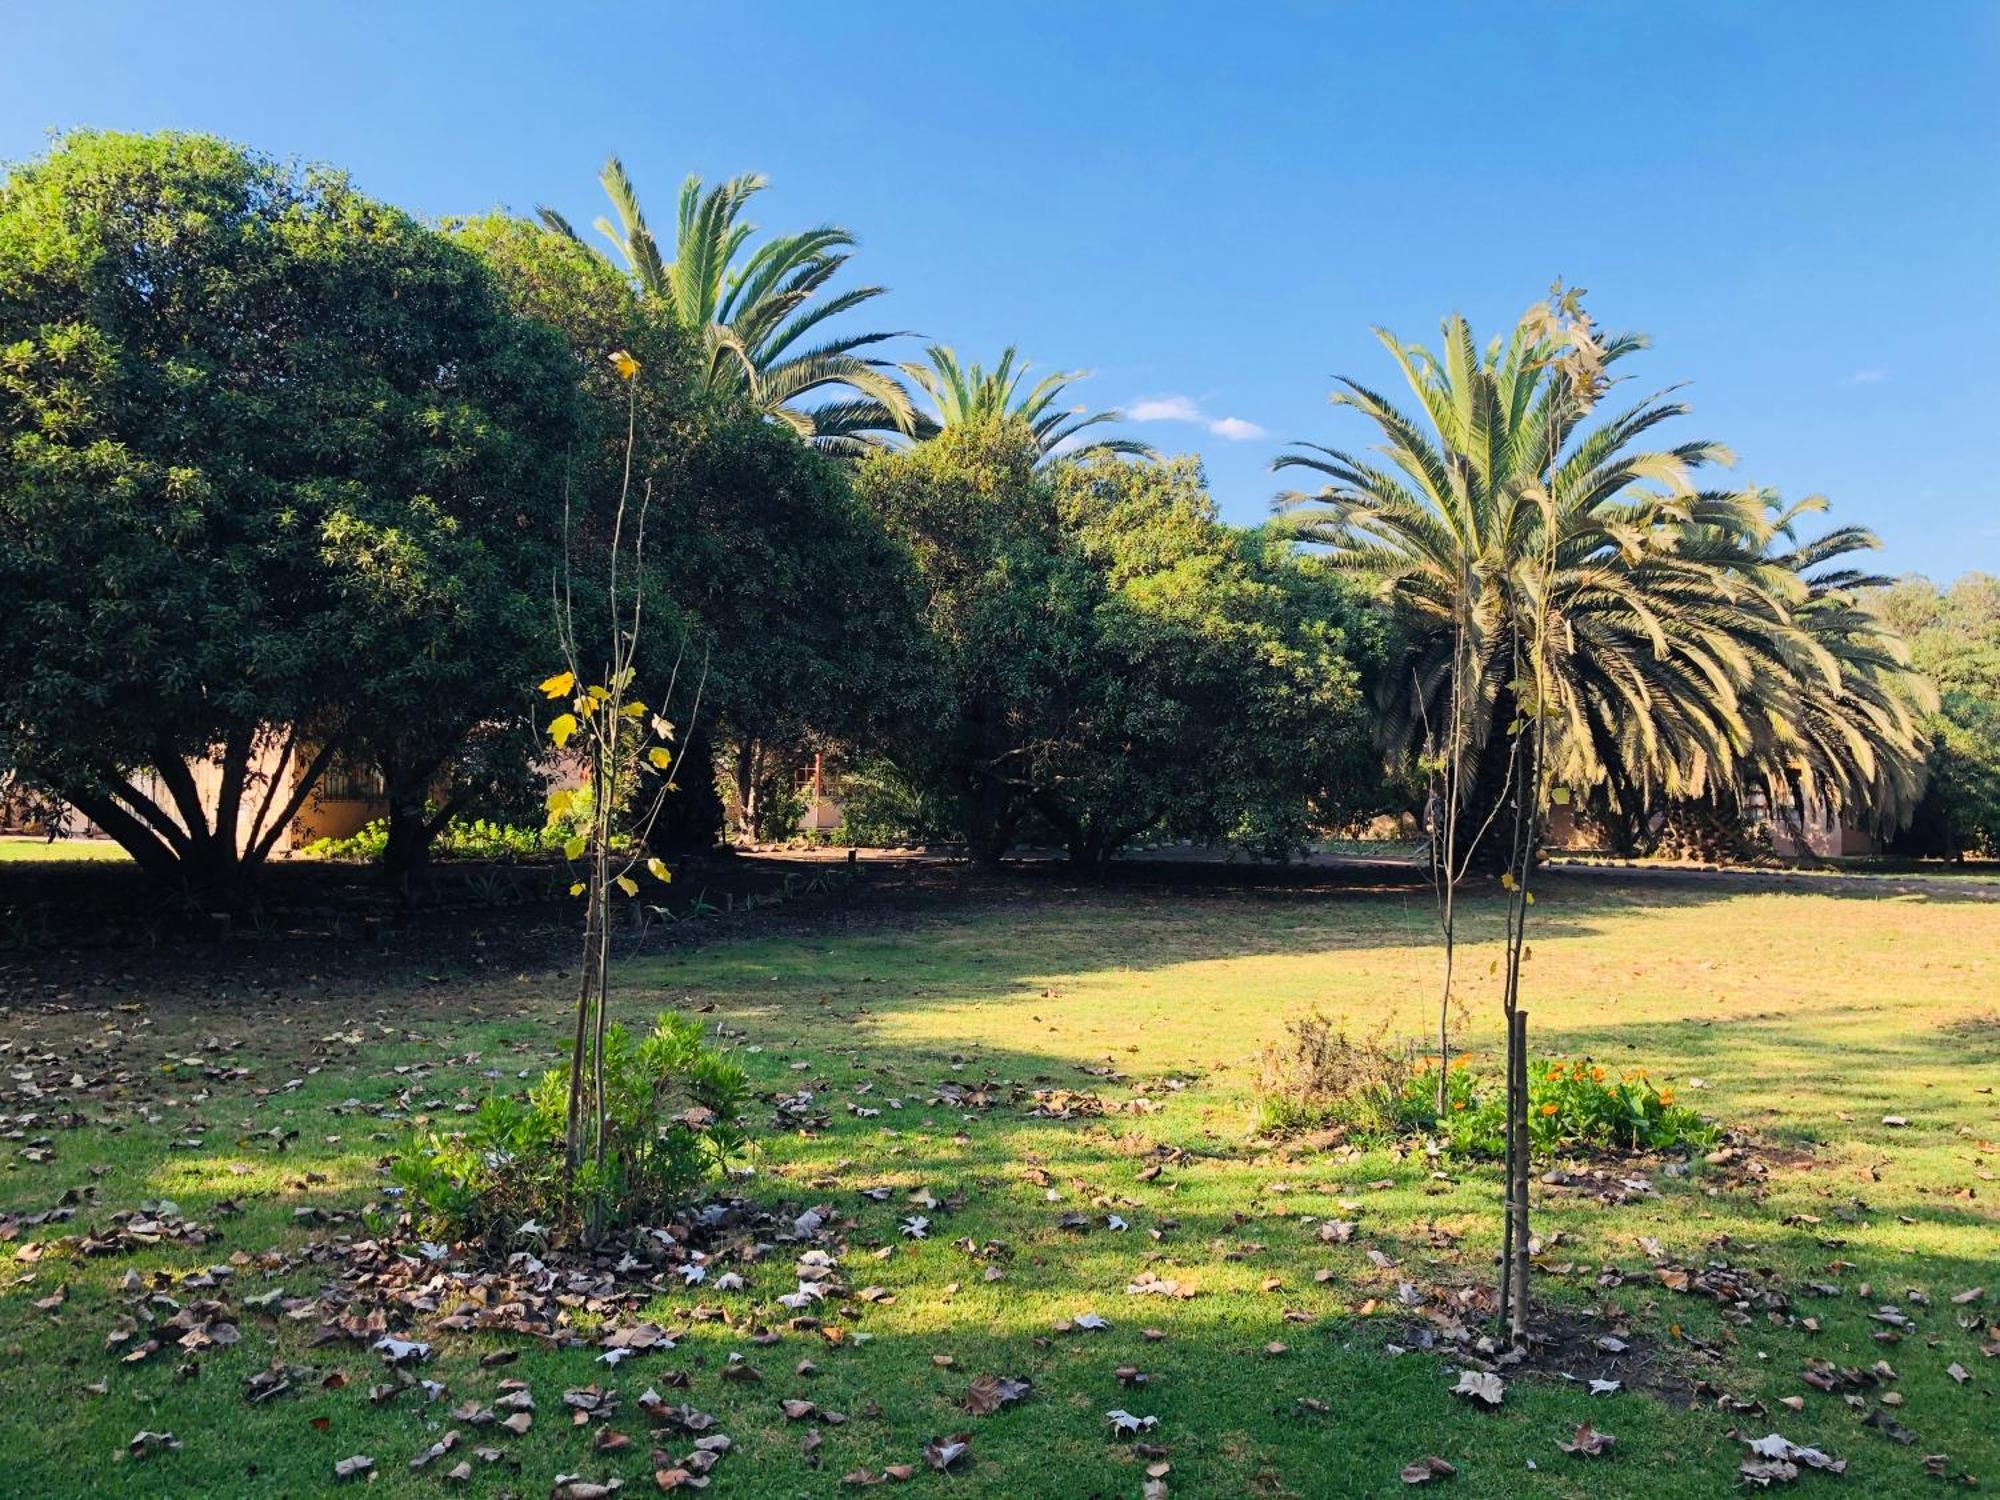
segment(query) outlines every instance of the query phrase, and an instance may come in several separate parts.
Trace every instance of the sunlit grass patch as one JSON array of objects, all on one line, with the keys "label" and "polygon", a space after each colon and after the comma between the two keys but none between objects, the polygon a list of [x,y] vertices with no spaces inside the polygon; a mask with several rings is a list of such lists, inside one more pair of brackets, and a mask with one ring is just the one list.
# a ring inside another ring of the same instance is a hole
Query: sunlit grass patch
[{"label": "sunlit grass patch", "polygon": [[[1416,1352],[1400,1286],[1484,1286],[1498,1234],[1497,1173],[1477,1163],[1253,1133],[1256,1053],[1307,1006],[1416,1039],[1430,1027],[1435,958],[1425,911],[1395,895],[1165,897],[1096,892],[925,919],[904,929],[760,939],[626,965],[617,998],[628,1021],[671,1007],[700,1016],[744,1060],[761,1092],[744,1190],[770,1205],[834,1207],[848,1297],[820,1313],[842,1336],[789,1328],[793,1248],[737,1265],[744,1287],[673,1286],[644,1310],[679,1342],[609,1370],[595,1352],[500,1335],[440,1336],[425,1375],[451,1386],[447,1401],[365,1399],[382,1367],[357,1345],[312,1346],[310,1326],[246,1316],[242,1344],[202,1355],[188,1380],[170,1353],[128,1368],[102,1347],[126,1271],[193,1270],[326,1234],[369,1235],[359,1209],[388,1203],[381,1165],[413,1118],[442,1127],[491,1088],[519,1088],[561,1053],[566,996],[549,987],[532,1018],[482,1017],[386,995],[383,1011],[204,1055],[201,1024],[149,1050],[145,1090],[83,1104],[83,1128],[51,1128],[53,1159],[0,1172],[0,1213],[45,1211],[70,1187],[89,1190],[74,1219],[21,1230],[17,1252],[162,1196],[219,1228],[216,1242],[85,1260],[19,1258],[0,1275],[0,1341],[20,1354],[0,1406],[0,1457],[32,1494],[320,1493],[350,1453],[378,1459],[374,1493],[434,1494],[438,1481],[405,1465],[450,1425],[449,1407],[520,1377],[537,1393],[538,1423],[504,1448],[520,1468],[476,1466],[473,1493],[543,1492],[558,1471],[650,1484],[649,1435],[630,1404],[649,1384],[711,1413],[737,1443],[711,1494],[831,1494],[849,1469],[915,1462],[927,1438],[970,1429],[974,1461],[947,1482],[964,1496],[1138,1494],[1145,1466],[1104,1424],[1113,1406],[1158,1417],[1171,1495],[1381,1495],[1424,1452],[1458,1464],[1462,1492],[1486,1495],[1723,1493],[1739,1453],[1725,1433],[1748,1423],[1838,1452],[1867,1494],[1930,1494],[1921,1456],[1948,1452],[1955,1470],[1995,1472],[1984,1306],[1951,1297],[1992,1282],[2000,1246],[1989,1202],[2000,1128],[1983,1028],[2000,1008],[2000,907],[1982,901],[1642,890],[1569,881],[1550,889],[1527,983],[1540,1051],[1643,1066],[1709,1115],[1778,1147],[1761,1179],[1649,1164],[1657,1194],[1614,1204],[1544,1186],[1537,1296],[1576,1315],[1609,1308],[1671,1368],[1766,1409],[1762,1417],[1519,1378],[1494,1413],[1452,1399],[1446,1360]],[[1794,1299],[1818,1329],[1729,1314],[1652,1276],[1653,1261],[1768,1266],[1791,1288],[1829,1280],[1843,1295]],[[1914,1448],[1894,1444],[1797,1378],[1806,1358],[1893,1363]],[[561,1391],[596,1380],[622,1391],[635,1454],[601,1461],[561,1419]],[[1494,925],[1477,911],[1464,961],[1469,1048],[1492,1050]],[[349,1380],[251,1407],[241,1381],[276,1355]],[[1026,1401],[978,1419],[961,1405],[976,1374],[1032,1380]],[[243,1267],[235,1292],[312,1293],[322,1272]],[[1584,1419],[1619,1436],[1612,1457],[1580,1460],[1554,1448]],[[1871,1316],[1885,1302],[1912,1310],[1922,1335],[1883,1347]],[[825,1128],[777,1128],[770,1097],[806,1095]],[[119,1455],[138,1429],[174,1430],[182,1450],[138,1460]],[[843,1414],[840,1426],[785,1419],[787,1396]],[[301,1207],[350,1216],[333,1226],[299,1222]],[[1034,1113],[1038,1098],[1077,1106],[1069,1119]],[[762,1380],[723,1379],[733,1353]],[[249,1076],[207,1077],[203,1056]],[[1193,1296],[1127,1291],[1166,1281]]]}]

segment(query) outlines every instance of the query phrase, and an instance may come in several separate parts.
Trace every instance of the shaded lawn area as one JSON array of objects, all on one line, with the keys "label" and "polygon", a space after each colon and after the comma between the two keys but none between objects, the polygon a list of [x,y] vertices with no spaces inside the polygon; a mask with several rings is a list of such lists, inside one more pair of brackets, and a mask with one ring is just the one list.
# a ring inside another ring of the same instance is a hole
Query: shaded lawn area
[{"label": "shaded lawn area", "polygon": [[[825,1130],[777,1132],[762,1101],[752,1195],[849,1214],[844,1277],[893,1298],[826,1314],[852,1337],[785,1332],[792,1252],[744,1267],[742,1292],[690,1287],[648,1309],[682,1341],[608,1371],[593,1355],[489,1335],[440,1335],[425,1374],[451,1396],[368,1402],[381,1366],[358,1344],[307,1348],[309,1329],[244,1313],[240,1345],[203,1353],[187,1379],[172,1348],[130,1367],[105,1347],[127,1271],[179,1273],[361,1226],[301,1227],[294,1211],[381,1202],[381,1163],[408,1114],[435,1116],[552,1063],[563,1041],[565,983],[547,972],[330,995],[300,976],[296,995],[154,1008],[144,978],[7,1014],[3,1110],[14,1117],[0,1211],[46,1210],[72,1187],[91,1194],[74,1221],[23,1230],[11,1252],[164,1195],[220,1232],[212,1245],[11,1264],[0,1306],[0,1469],[13,1493],[298,1495],[333,1489],[336,1459],[371,1454],[380,1494],[435,1494],[451,1459],[414,1474],[407,1462],[451,1426],[449,1406],[524,1378],[539,1412],[525,1437],[465,1434],[508,1455],[475,1469],[469,1493],[545,1495],[558,1472],[654,1488],[637,1394],[650,1385],[713,1414],[736,1448],[713,1473],[714,1495],[837,1494],[848,1470],[915,1463],[912,1488],[968,1496],[1139,1496],[1146,1462],[1106,1433],[1111,1408],[1157,1417],[1169,1495],[1390,1495],[1403,1465],[1431,1453],[1459,1466],[1446,1492],[1483,1496],[1723,1494],[1742,1454],[1729,1429],[1817,1445],[1849,1461],[1844,1479],[1806,1472],[1799,1489],[1929,1495],[1924,1456],[1946,1454],[1948,1474],[2000,1474],[1988,1310],[2000,1296],[2000,1227],[1991,1208],[2000,1125],[2000,905],[1987,896],[1673,890],[1597,877],[1549,882],[1527,977],[1536,1048],[1643,1067],[1770,1146],[1768,1180],[1650,1169],[1659,1196],[1612,1206],[1543,1189],[1538,1298],[1570,1314],[1613,1309],[1638,1352],[1579,1356],[1569,1375],[1513,1378],[1498,1412],[1463,1405],[1449,1357],[1385,1349],[1412,1336],[1397,1286],[1485,1284],[1498,1234],[1494,1168],[1251,1137],[1256,1051],[1306,1007],[1420,1036],[1430,1024],[1436,957],[1425,892],[1095,890],[1021,881],[963,909],[734,941],[624,964],[620,1007],[635,1022],[663,1007],[696,1011],[725,1032],[768,1095],[811,1090]],[[1678,1267],[1718,1259],[1773,1270],[1795,1298],[1794,1319],[1727,1321],[1714,1302],[1661,1286],[1642,1238]],[[1806,1358],[1892,1366],[1904,1446],[1799,1379]],[[1497,900],[1477,900],[1477,946],[1461,961],[1472,1046],[1497,1040]],[[564,1418],[562,1391],[597,1380],[620,1391],[631,1453],[599,1458]],[[1037,1119],[1025,1098],[964,1111],[937,1102],[940,1084],[1095,1092],[1101,1117]],[[249,1406],[242,1380],[277,1355],[349,1382]],[[956,1405],[978,1373],[1033,1379],[1024,1404],[974,1419]],[[810,1462],[778,1402],[792,1395],[847,1414]],[[925,1440],[971,1430],[972,1463],[943,1477],[923,1468]],[[270,1279],[246,1260],[230,1296],[315,1290],[309,1272]],[[1585,1420],[1618,1438],[1608,1457],[1574,1458],[1555,1446]],[[1597,1375],[1663,1386],[1693,1403],[1585,1392]],[[1196,1287],[1189,1300],[1126,1294],[1143,1270]],[[127,1459],[124,1445],[140,1429],[173,1431],[180,1450]],[[1891,1303],[1917,1326],[1888,1345],[1869,1315]],[[1002,1280],[954,1245],[1003,1241]],[[759,1385],[719,1377],[732,1351],[762,1371]],[[1320,1242],[1325,1218],[1356,1222],[1351,1244]],[[1103,1333],[1054,1331],[1085,1311],[1110,1321]],[[921,1241],[898,1229],[916,1211],[932,1221]],[[299,1132],[282,1155],[268,1149],[273,1127]],[[478,1361],[501,1346],[521,1353],[502,1369]],[[1764,1413],[1716,1409],[1721,1392]],[[913,1208],[920,1190],[958,1207]]]}]

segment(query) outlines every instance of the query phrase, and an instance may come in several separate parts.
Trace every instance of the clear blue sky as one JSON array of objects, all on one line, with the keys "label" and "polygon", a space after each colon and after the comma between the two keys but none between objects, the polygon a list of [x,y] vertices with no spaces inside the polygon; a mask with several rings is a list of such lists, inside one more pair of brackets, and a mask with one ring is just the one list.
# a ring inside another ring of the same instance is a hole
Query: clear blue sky
[{"label": "clear blue sky", "polygon": [[0,159],[34,154],[49,127],[189,128],[349,168],[366,189],[425,215],[552,202],[586,223],[599,210],[594,174],[607,152],[621,152],[660,220],[684,174],[768,173],[759,222],[789,228],[832,218],[863,236],[858,270],[894,291],[867,311],[986,359],[1014,341],[1041,367],[1089,369],[1081,398],[1170,414],[1136,429],[1164,448],[1201,451],[1228,516],[1256,520],[1277,485],[1265,466],[1286,439],[1361,439],[1324,401],[1333,372],[1391,380],[1369,325],[1427,339],[1452,308],[1492,331],[1560,276],[1587,287],[1601,322],[1651,332],[1656,348],[1628,366],[1648,385],[1687,381],[1695,415],[1683,428],[1733,445],[1742,479],[1831,498],[1837,518],[1875,526],[1890,570],[2000,569],[2000,3],[1860,3],[1262,4],[632,4],[60,4],[12,6],[0,55]]}]

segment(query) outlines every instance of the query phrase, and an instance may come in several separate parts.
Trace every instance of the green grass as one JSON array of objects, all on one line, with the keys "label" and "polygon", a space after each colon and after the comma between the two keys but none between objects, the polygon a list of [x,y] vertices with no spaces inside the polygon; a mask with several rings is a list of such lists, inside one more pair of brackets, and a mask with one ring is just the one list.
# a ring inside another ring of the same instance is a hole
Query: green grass
[{"label": "green grass", "polygon": [[[430,1376],[450,1382],[450,1402],[368,1405],[372,1357],[245,1316],[243,1344],[202,1357],[199,1379],[178,1382],[168,1354],[129,1368],[102,1347],[127,1269],[180,1271],[302,1240],[292,1209],[370,1201],[405,1109],[435,1112],[554,1058],[563,1022],[562,984],[504,977],[469,992],[433,986],[243,1014],[228,1005],[148,1017],[143,982],[65,1012],[10,1015],[14,1054],[55,1054],[33,1076],[129,1067],[131,1081],[79,1092],[90,1125],[53,1133],[56,1159],[0,1174],[0,1208],[43,1209],[99,1166],[98,1216],[164,1193],[199,1217],[220,1197],[245,1201],[216,1246],[6,1268],[0,1339],[11,1365],[0,1395],[0,1489],[34,1495],[298,1495],[331,1489],[334,1460],[371,1453],[382,1494],[433,1494],[446,1486],[405,1466],[446,1427],[445,1407],[513,1376],[530,1380],[540,1406],[513,1473],[477,1464],[471,1493],[545,1495],[556,1472],[621,1475],[632,1493],[651,1490],[646,1434],[631,1398],[675,1369],[736,1442],[709,1493],[766,1497],[832,1494],[848,1469],[916,1462],[914,1486],[961,1496],[1138,1496],[1144,1465],[1104,1433],[1111,1407],[1159,1416],[1173,1496],[1392,1495],[1401,1465],[1433,1453],[1460,1467],[1447,1492],[1473,1496],[1726,1494],[1735,1480],[1734,1427],[1819,1445],[1850,1461],[1844,1481],[1807,1473],[1798,1489],[1929,1495],[1922,1456],[1948,1454],[1952,1473],[2000,1474],[1988,1340],[1955,1321],[2000,1299],[2000,1235],[1992,1210],[2000,1071],[2000,905],[1983,896],[1707,892],[1591,879],[1553,883],[1539,905],[1528,985],[1537,1048],[1645,1066],[1780,1150],[1762,1190],[1655,1174],[1663,1198],[1620,1206],[1543,1202],[1537,1231],[1560,1234],[1535,1291],[1557,1310],[1615,1304],[1664,1363],[1770,1412],[1746,1416],[1629,1393],[1593,1399],[1560,1379],[1516,1378],[1499,1412],[1472,1411],[1450,1395],[1446,1358],[1387,1352],[1397,1281],[1483,1283],[1497,1236],[1496,1172],[1252,1139],[1254,1056],[1289,1016],[1311,1006],[1411,1035],[1428,1028],[1436,959],[1421,893],[1030,893],[977,910],[850,932],[741,941],[623,966],[620,1007],[629,1015],[710,1006],[765,1090],[815,1089],[833,1118],[824,1135],[761,1135],[753,1190],[777,1202],[831,1202],[854,1219],[842,1265],[895,1297],[846,1322],[867,1341],[834,1350],[803,1334],[758,1349],[720,1322],[693,1323],[676,1352],[641,1356],[615,1372],[635,1453],[597,1462],[561,1419],[561,1390],[607,1377],[588,1352],[528,1347],[504,1370],[477,1367],[499,1338],[440,1336]],[[1846,1288],[1841,1298],[1798,1302],[1822,1327],[1724,1324],[1709,1301],[1668,1293],[1646,1275],[1643,1235],[1686,1263],[1716,1256]],[[1893,1444],[1798,1378],[1805,1357],[1893,1365],[1914,1447]],[[936,1084],[993,1078],[1161,1106],[1060,1122],[1005,1105],[967,1115],[926,1103]],[[790,1257],[780,1251],[736,1294],[702,1289],[661,1299],[662,1322],[700,1302],[781,1328]],[[246,1406],[241,1379],[277,1353],[350,1375],[346,1388]],[[1494,1041],[1493,910],[1481,901],[1462,968],[1474,1046]],[[795,1393],[850,1414],[809,1467],[777,1401]],[[1034,1395],[1001,1415],[970,1419],[953,1404],[977,1373],[1032,1377]],[[898,1235],[906,1191],[965,1198],[918,1243]],[[946,1479],[922,1470],[925,1439],[970,1428],[975,1463]],[[1554,1446],[1584,1419],[1619,1439],[1610,1457],[1575,1459]],[[1873,1342],[1870,1311],[1902,1303],[1922,1330],[1891,1348]],[[953,1240],[1009,1245],[1006,1279],[988,1283]],[[1125,1295],[1141,1269],[1195,1284],[1190,1301]],[[138,1461],[119,1456],[139,1428],[172,1429],[184,1448]],[[246,1263],[236,1293],[315,1287],[311,1270],[267,1278]],[[253,1068],[250,1080],[216,1081],[184,1060],[241,1040],[209,1061]],[[1352,1245],[1318,1244],[1309,1215],[1358,1220]],[[763,1385],[724,1383],[716,1372],[734,1349],[764,1372]],[[301,1133],[283,1156],[255,1150],[253,1132],[283,1124]],[[1111,1320],[1107,1333],[1054,1333],[1054,1323],[1089,1309]],[[1139,1175],[1161,1145],[1189,1153],[1150,1182]],[[1112,1374],[1129,1361],[1152,1378],[1128,1390]],[[1607,1262],[1634,1274],[1610,1291],[1595,1282]],[[1097,1219],[1085,1235],[1056,1225],[1072,1209]],[[62,1284],[70,1296],[54,1313],[31,1306]],[[1989,1300],[1955,1308],[1951,1295],[1980,1285]]]},{"label": "green grass", "polygon": [[60,839],[52,842],[41,837],[0,836],[0,863],[68,863],[80,861],[123,861],[130,858],[121,847],[107,839]]}]

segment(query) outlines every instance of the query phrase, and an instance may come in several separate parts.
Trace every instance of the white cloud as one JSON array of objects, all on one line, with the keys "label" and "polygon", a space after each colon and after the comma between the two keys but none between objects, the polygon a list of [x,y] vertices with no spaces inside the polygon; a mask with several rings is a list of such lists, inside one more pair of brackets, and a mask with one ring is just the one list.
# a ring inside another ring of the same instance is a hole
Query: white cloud
[{"label": "white cloud", "polygon": [[1266,437],[1266,429],[1255,423],[1235,416],[1212,418],[1206,415],[1194,399],[1184,395],[1167,395],[1135,398],[1128,406],[1125,413],[1128,419],[1137,422],[1168,421],[1200,425],[1215,435],[1231,441],[1248,441]]},{"label": "white cloud", "polygon": [[1127,410],[1128,419],[1138,422],[1162,421],[1199,422],[1203,419],[1196,403],[1186,396],[1170,395],[1168,396],[1136,399]]},{"label": "white cloud", "polygon": [[1882,369],[1863,369],[1855,372],[1849,376],[1846,383],[1852,385],[1870,384],[1882,382],[1889,377],[1889,371]]}]

